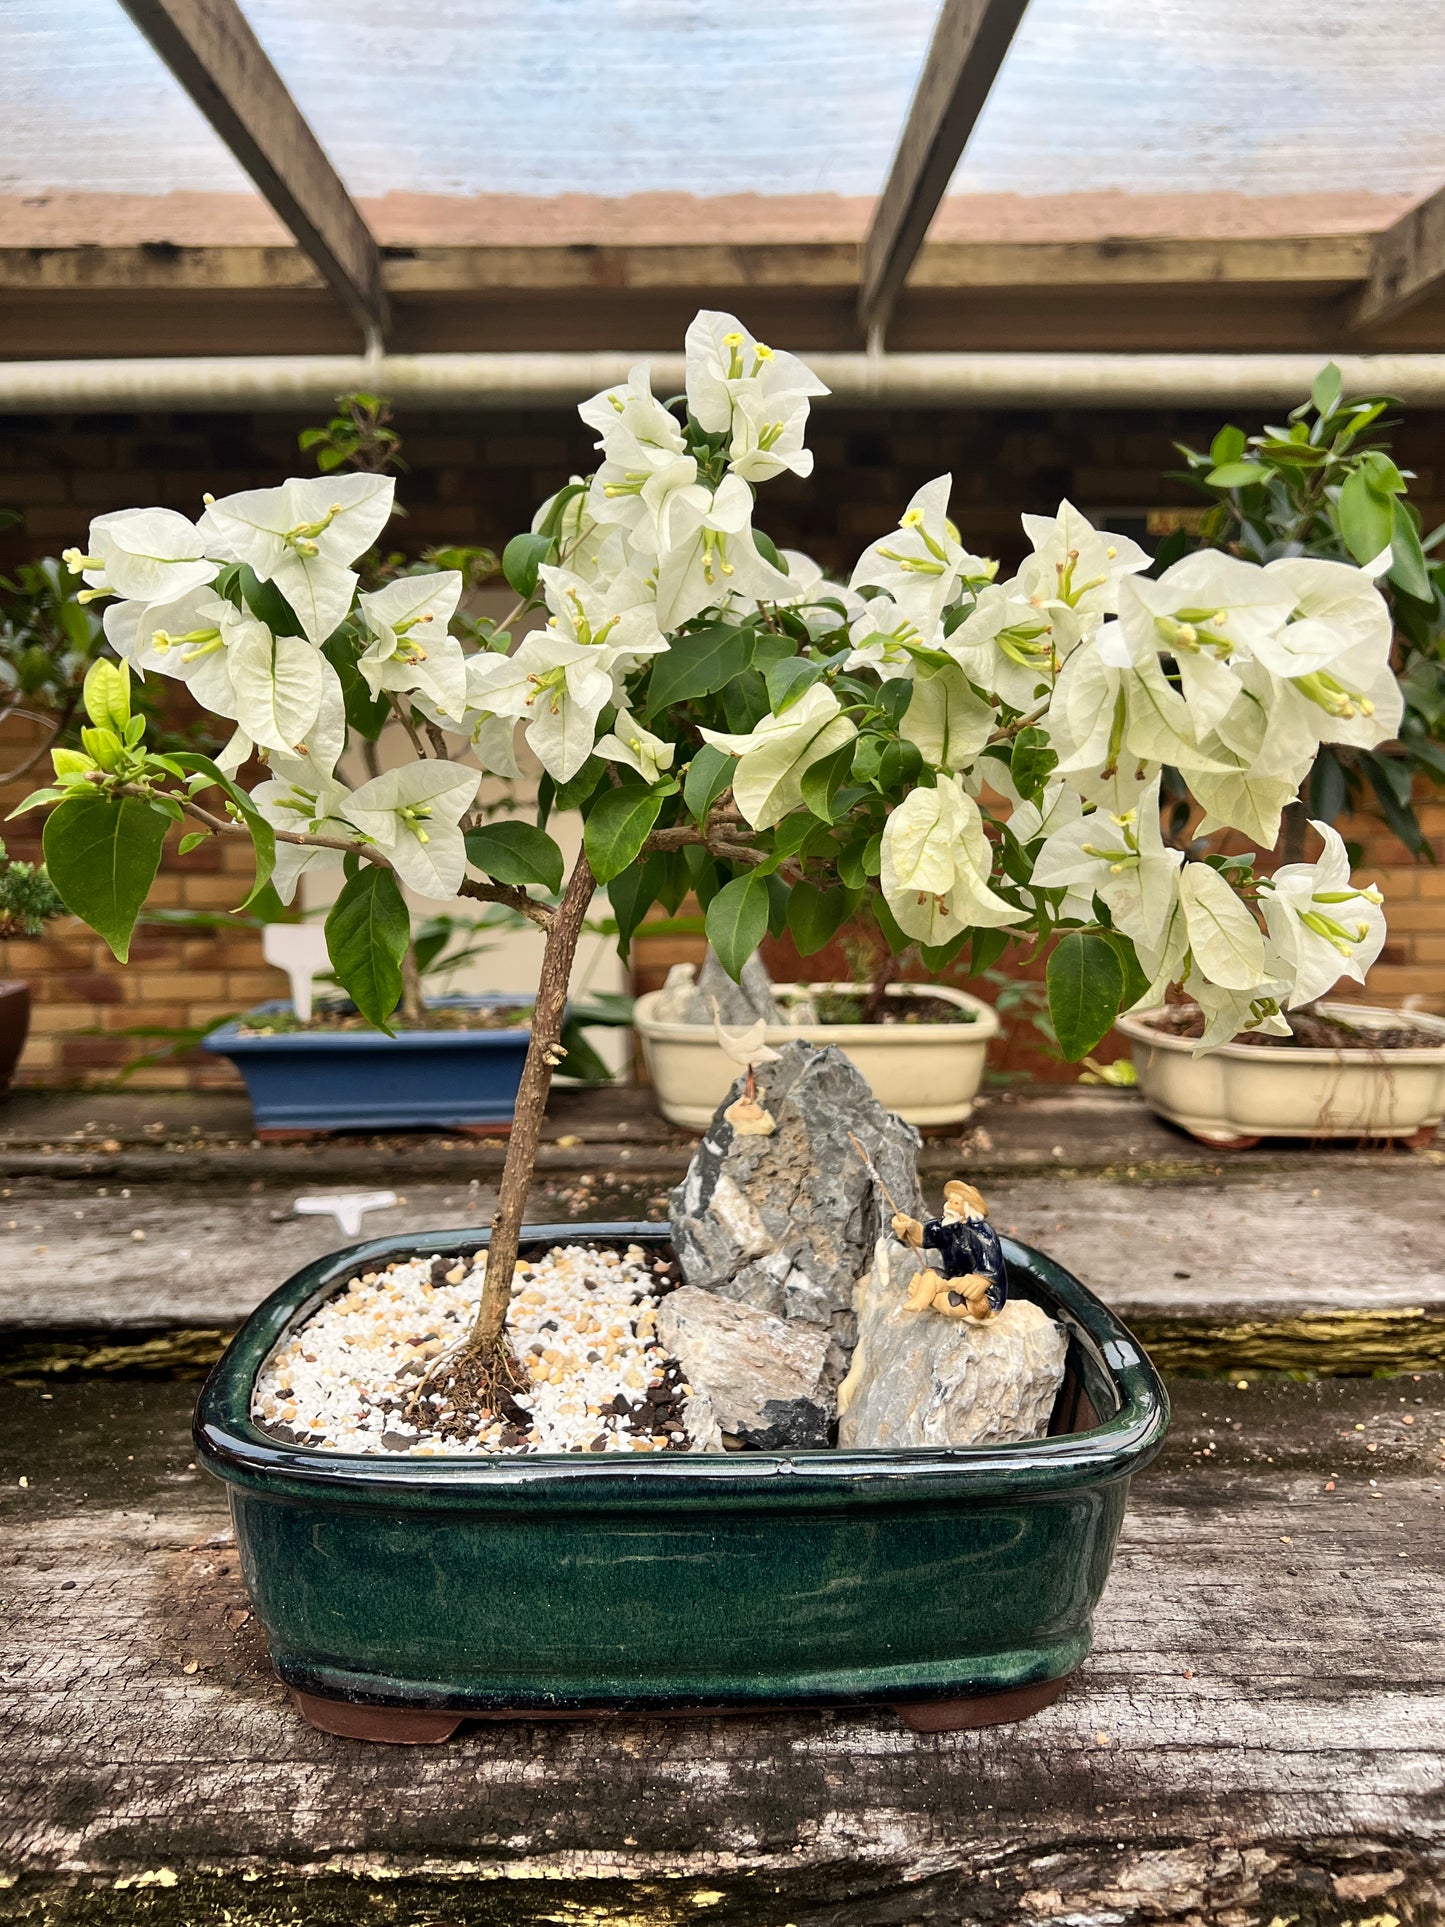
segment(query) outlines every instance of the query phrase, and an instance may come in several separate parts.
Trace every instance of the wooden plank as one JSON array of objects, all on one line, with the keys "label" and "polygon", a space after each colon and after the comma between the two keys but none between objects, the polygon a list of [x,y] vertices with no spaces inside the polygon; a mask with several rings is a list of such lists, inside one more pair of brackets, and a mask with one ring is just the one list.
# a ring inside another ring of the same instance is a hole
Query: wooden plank
[{"label": "wooden plank", "polygon": [[[1177,237],[998,242],[929,241],[920,249],[909,283],[918,289],[1156,286],[1282,286],[1322,295],[1345,292],[1368,272],[1371,237],[1360,233],[1204,240]],[[606,287],[654,291],[733,287],[741,289],[851,289],[857,286],[860,254],[855,243],[779,243],[743,244],[478,245],[395,247],[382,254],[382,278],[391,294],[534,292]],[[318,274],[297,248],[254,245],[156,246],[0,248],[0,289],[15,291],[290,289],[316,286]]]},{"label": "wooden plank", "polygon": [[1445,188],[1440,189],[1375,237],[1367,282],[1353,307],[1351,319],[1354,331],[1365,332],[1393,320],[1445,287]]},{"label": "wooden plank", "polygon": [[1021,20],[1028,0],[945,0],[893,161],[862,249],[858,313],[866,339],[880,342],[891,311],[950,181]]},{"label": "wooden plank", "polygon": [[1229,1388],[1182,1383],[1164,1458],[1135,1486],[1091,1661],[1057,1705],[1026,1723],[967,1734],[915,1736],[884,1711],[468,1726],[447,1746],[407,1750],[328,1739],[299,1723],[269,1671],[241,1584],[220,1490],[189,1467],[187,1386],[19,1391],[0,1403],[0,1674],[6,1685],[0,1756],[0,1869],[5,1917],[52,1926],[145,1919],[205,1927],[436,1920],[462,1927],[527,1927],[543,1921],[709,1921],[715,1927],[878,1927],[878,1923],[1221,1922],[1435,1920],[1445,1896],[1445,1669],[1439,1633],[1445,1588],[1439,1457],[1445,1387],[1436,1381]]},{"label": "wooden plank", "polygon": [[367,338],[383,338],[390,318],[377,245],[343,184],[234,0],[121,0],[127,12],[211,124]]}]

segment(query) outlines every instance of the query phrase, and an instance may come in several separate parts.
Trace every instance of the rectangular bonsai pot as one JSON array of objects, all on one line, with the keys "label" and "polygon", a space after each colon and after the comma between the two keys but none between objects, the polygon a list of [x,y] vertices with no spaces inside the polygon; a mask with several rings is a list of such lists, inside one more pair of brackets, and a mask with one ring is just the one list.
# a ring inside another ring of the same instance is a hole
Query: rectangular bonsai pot
[{"label": "rectangular bonsai pot", "polygon": [[[460,1128],[510,1123],[530,1037],[526,1027],[489,1030],[398,1030],[394,1037],[375,1030],[292,1032],[244,1035],[243,1019],[216,1028],[203,1041],[206,1050],[231,1058],[245,1079],[258,1131],[395,1129],[421,1126]],[[437,1000],[451,1006],[511,1005],[524,999],[499,995]],[[289,1010],[285,1001],[258,1006],[257,1015]]]},{"label": "rectangular bonsai pot", "polygon": [[[251,1422],[251,1393],[260,1368],[278,1341],[359,1271],[416,1253],[468,1253],[487,1237],[474,1230],[386,1238],[352,1246],[305,1267],[252,1314],[202,1389],[194,1428],[199,1459],[229,1486],[242,1568],[278,1674],[333,1731],[387,1738],[443,1738],[460,1717],[848,1703],[909,1705],[996,1696],[1012,1710],[915,1724],[977,1724],[1044,1705],[1090,1650],[1092,1615],[1108,1573],[1131,1475],[1155,1456],[1168,1423],[1168,1399],[1150,1362],[1107,1308],[1049,1258],[1005,1240],[1013,1290],[1040,1303],[1069,1329],[1068,1368],[1048,1438],[1012,1446],[943,1450],[504,1457],[349,1455],[282,1444]],[[582,1240],[667,1246],[667,1230],[635,1224],[529,1227],[524,1248]],[[405,1709],[441,1723],[412,1733],[368,1722],[368,1709]]]}]

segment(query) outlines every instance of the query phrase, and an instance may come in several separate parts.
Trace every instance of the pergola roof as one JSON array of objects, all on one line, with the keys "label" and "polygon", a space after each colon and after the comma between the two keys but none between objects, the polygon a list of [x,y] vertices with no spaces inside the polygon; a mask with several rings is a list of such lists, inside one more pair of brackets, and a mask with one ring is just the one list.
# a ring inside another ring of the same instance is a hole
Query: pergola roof
[{"label": "pergola roof", "polygon": [[[376,242],[397,346],[415,349],[669,345],[698,299],[744,307],[751,321],[804,347],[857,346],[860,255],[940,16],[956,36],[1008,0],[592,0],[439,0],[243,0],[248,23]],[[1156,0],[1143,10],[1112,0],[1030,0],[890,324],[890,347],[1236,348],[1437,347],[1443,319],[1428,223],[1396,235],[1393,273],[1426,294],[1395,318],[1376,241],[1445,181],[1441,9],[1415,0]],[[11,0],[0,90],[0,287],[7,288],[0,352],[19,355],[350,349],[357,334],[306,257],[118,0]],[[131,13],[225,15],[223,0],[123,0]]]}]

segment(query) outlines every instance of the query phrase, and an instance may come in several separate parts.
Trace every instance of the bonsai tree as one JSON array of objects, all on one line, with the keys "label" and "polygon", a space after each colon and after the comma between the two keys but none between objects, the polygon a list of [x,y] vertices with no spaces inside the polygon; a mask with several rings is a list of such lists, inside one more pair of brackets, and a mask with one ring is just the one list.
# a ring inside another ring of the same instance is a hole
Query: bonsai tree
[{"label": "bonsai tree", "polygon": [[[1285,857],[1302,856],[1307,817],[1333,822],[1347,809],[1359,806],[1368,787],[1395,836],[1418,858],[1431,854],[1411,800],[1416,777],[1445,782],[1445,562],[1437,553],[1445,526],[1424,535],[1418,513],[1407,497],[1411,474],[1396,467],[1383,434],[1388,397],[1345,398],[1339,369],[1332,362],[1318,375],[1309,398],[1285,422],[1248,437],[1234,424],[1222,427],[1206,453],[1178,445],[1189,467],[1184,477],[1210,499],[1196,541],[1259,562],[1301,556],[1364,564],[1387,557],[1380,583],[1395,622],[1405,712],[1391,751],[1330,739],[1322,743],[1304,784],[1304,796],[1285,810]],[[1167,538],[1160,555],[1171,561],[1191,545],[1183,531]]]},{"label": "bonsai tree", "polygon": [[[546,933],[531,1036],[472,1346],[480,1397],[504,1349],[504,1318],[577,941],[595,891],[605,885],[624,946],[650,907],[698,898],[712,947],[734,975],[771,927],[813,954],[866,905],[895,950],[916,942],[930,966],[992,963],[1008,939],[1054,940],[1047,989],[1061,1046],[1075,1060],[1094,1047],[1121,1007],[1153,1007],[1180,982],[1207,1013],[1206,1048],[1246,1028],[1282,1029],[1282,1010],[1369,966],[1383,938],[1377,893],[1353,888],[1340,839],[1325,826],[1325,857],[1258,879],[1248,858],[1186,855],[1161,833],[1161,771],[1178,770],[1211,829],[1232,829],[1268,849],[1322,742],[1369,750],[1395,735],[1403,712],[1378,577],[1391,563],[1194,553],[1151,580],[1142,548],[1090,525],[1071,505],[1023,520],[1030,556],[1011,579],[969,548],[948,516],[949,476],[924,486],[839,586],[753,525],[757,496],[776,475],[811,473],[804,429],[822,385],[799,360],[759,343],[729,315],[702,312],[686,333],[686,396],[654,398],[645,366],[581,406],[602,457],[595,474],[562,487],[502,557],[517,603],[508,621],[464,641],[452,631],[462,578],[448,568],[361,588],[355,567],[391,514],[392,480],[377,473],[333,474],[212,500],[196,521],[166,508],[103,515],[69,563],[108,604],[103,621],[116,657],[89,670],[82,749],[55,752],[55,780],[26,803],[47,809],[46,858],[60,895],[123,956],[168,835],[250,837],[257,879],[289,899],[303,870],[337,868],[343,881],[325,928],[336,974],[369,1021],[385,1027],[399,1002],[410,923],[402,891],[508,905]],[[235,732],[219,757],[152,752],[132,705],[131,676],[177,676]],[[413,754],[353,789],[336,774],[356,703],[386,697]],[[534,817],[483,821],[475,806],[483,773],[517,776],[520,738],[542,771]],[[583,848],[569,875],[547,824],[559,810],[583,813]],[[253,756],[269,769],[249,790],[235,774]]]},{"label": "bonsai tree", "polygon": [[62,914],[65,906],[43,868],[8,856],[4,843],[0,841],[0,940],[38,936],[47,922]]}]

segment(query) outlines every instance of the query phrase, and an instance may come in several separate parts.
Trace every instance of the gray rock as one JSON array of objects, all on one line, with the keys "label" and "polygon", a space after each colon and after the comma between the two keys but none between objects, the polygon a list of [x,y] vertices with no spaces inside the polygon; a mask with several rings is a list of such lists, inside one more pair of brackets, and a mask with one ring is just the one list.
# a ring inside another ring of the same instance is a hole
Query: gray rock
[{"label": "gray rock", "polygon": [[659,1340],[680,1364],[695,1394],[688,1408],[705,1399],[722,1431],[760,1449],[827,1446],[835,1402],[826,1378],[829,1336],[825,1328],[798,1320],[784,1320],[695,1287],[683,1286],[662,1300],[656,1321]]},{"label": "gray rock", "polygon": [[1065,1372],[1067,1334],[1034,1303],[1012,1296],[997,1317],[982,1323],[907,1308],[908,1285],[920,1268],[919,1256],[892,1238],[879,1239],[873,1266],[860,1281],[855,1301],[859,1333],[848,1376],[839,1389],[839,1447],[845,1450],[1013,1443],[1044,1435]]},{"label": "gray rock", "polygon": [[[771,1136],[737,1135],[720,1108],[669,1203],[673,1242],[686,1281],[773,1315],[806,1321],[831,1332],[830,1371],[840,1378],[854,1339],[853,1295],[856,1282],[870,1266],[876,1241],[888,1226],[893,1210],[848,1139],[850,1131],[867,1151],[900,1210],[922,1217],[916,1170],[919,1134],[877,1103],[862,1075],[840,1050],[798,1039],[757,1072],[757,1094],[777,1123]],[[740,1078],[726,1101],[730,1104],[744,1089]]]},{"label": "gray rock", "polygon": [[712,1026],[715,1008],[722,1024],[729,1029],[747,1028],[761,1018],[770,1024],[781,1024],[784,1020],[773,997],[771,983],[759,954],[755,952],[744,965],[740,982],[735,982],[727,973],[714,953],[709,948],[692,990],[684,1021]]}]

